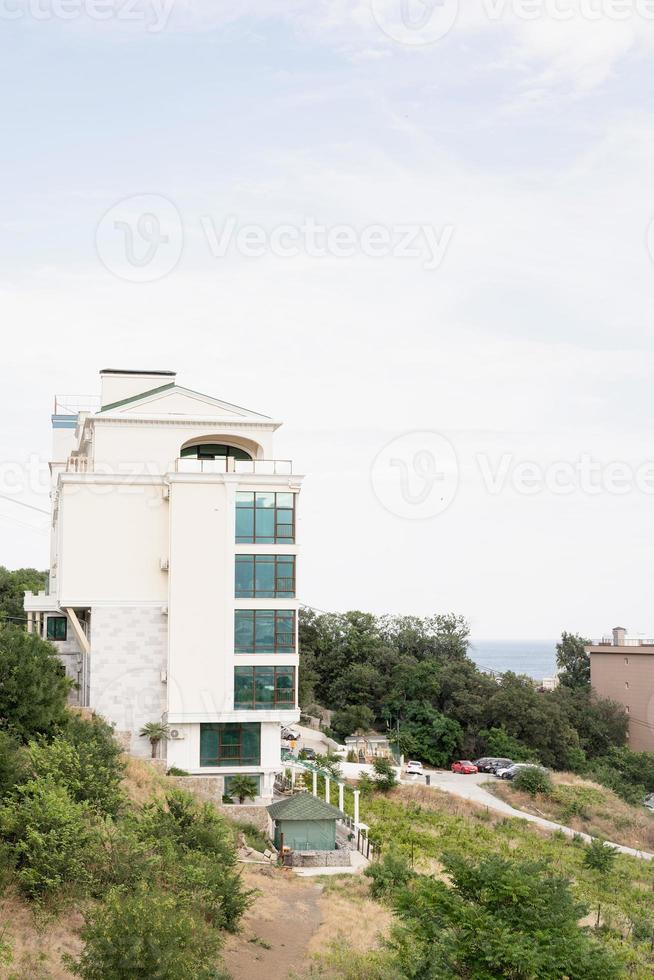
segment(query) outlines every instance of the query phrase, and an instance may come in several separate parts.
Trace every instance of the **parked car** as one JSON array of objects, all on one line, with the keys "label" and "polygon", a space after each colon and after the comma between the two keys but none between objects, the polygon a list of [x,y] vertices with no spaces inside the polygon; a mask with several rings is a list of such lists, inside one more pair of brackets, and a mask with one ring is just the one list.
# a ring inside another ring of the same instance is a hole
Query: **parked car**
[{"label": "parked car", "polygon": [[477,767],[479,772],[483,772],[494,773],[499,768],[507,768],[513,764],[513,760],[507,758],[497,757],[482,757],[474,762]]},{"label": "parked car", "polygon": [[496,775],[505,780],[511,780],[522,770],[531,768],[538,769],[545,771],[544,767],[531,763],[517,763],[507,768],[499,770]]},{"label": "parked car", "polygon": [[474,774],[478,772],[477,766],[472,762],[468,760],[460,760],[454,762],[451,767],[453,772],[461,774]]},{"label": "parked car", "polygon": [[414,760],[410,760],[407,765],[406,770],[407,775],[416,775],[423,776],[424,774],[423,764],[419,761]]},{"label": "parked car", "polygon": [[649,809],[649,810],[654,811],[654,794],[648,794],[644,801],[643,805]]},{"label": "parked car", "polygon": [[314,761],[316,758],[316,753],[314,749],[310,748],[304,748],[302,751],[302,757],[308,761]]}]

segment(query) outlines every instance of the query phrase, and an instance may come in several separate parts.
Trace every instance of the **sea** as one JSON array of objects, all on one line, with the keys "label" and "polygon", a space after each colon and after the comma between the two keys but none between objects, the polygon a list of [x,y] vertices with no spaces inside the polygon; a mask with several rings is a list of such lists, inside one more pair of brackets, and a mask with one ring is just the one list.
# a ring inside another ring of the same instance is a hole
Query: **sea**
[{"label": "sea", "polygon": [[525,674],[537,680],[555,676],[556,670],[556,640],[496,640],[473,639],[470,640],[469,656],[479,667],[499,672],[511,671],[517,674]]}]

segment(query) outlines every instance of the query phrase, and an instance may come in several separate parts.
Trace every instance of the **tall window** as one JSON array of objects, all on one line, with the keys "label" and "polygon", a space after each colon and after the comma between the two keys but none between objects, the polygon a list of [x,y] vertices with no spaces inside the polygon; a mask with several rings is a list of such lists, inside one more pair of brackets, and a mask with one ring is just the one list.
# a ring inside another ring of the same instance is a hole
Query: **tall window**
[{"label": "tall window", "polygon": [[234,671],[234,710],[245,709],[265,710],[270,709],[290,709],[295,707],[295,667],[251,666],[247,667],[236,667]]},{"label": "tall window", "polygon": [[236,543],[294,543],[295,535],[295,517],[294,512],[295,494],[287,492],[253,492],[237,491],[236,496]]},{"label": "tall window", "polygon": [[264,654],[272,653],[281,654],[292,654],[296,653],[295,632],[295,612],[291,610],[235,610],[235,653]]},{"label": "tall window", "polygon": [[235,569],[235,598],[292,598],[295,594],[295,556],[269,555],[237,555]]},{"label": "tall window", "polygon": [[200,724],[200,767],[252,766],[260,765],[260,737],[261,725],[256,723],[239,724],[234,722],[225,724]]},{"label": "tall window", "polygon": [[46,635],[48,640],[57,641],[65,641],[67,638],[67,617],[48,617],[47,622]]}]

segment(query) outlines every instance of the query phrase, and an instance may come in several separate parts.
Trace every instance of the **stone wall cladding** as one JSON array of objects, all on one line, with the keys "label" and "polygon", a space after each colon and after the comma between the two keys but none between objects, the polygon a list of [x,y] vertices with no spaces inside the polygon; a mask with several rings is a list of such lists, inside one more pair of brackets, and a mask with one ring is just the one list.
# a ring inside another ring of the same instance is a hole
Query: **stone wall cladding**
[{"label": "stone wall cladding", "polygon": [[161,721],[162,714],[166,709],[166,684],[160,679],[167,666],[167,619],[161,611],[161,607],[126,607],[93,607],[91,616],[90,693],[90,707],[112,723],[119,732],[131,732],[129,750],[131,754],[146,758],[152,753],[149,739],[139,737],[140,728],[149,721]]},{"label": "stone wall cladding", "polygon": [[250,823],[262,832],[268,834],[270,829],[270,822],[266,806],[264,805],[236,805],[224,804],[218,807],[222,814],[232,821]]},{"label": "stone wall cladding", "polygon": [[292,867],[349,867],[351,864],[350,850],[336,850],[334,851],[294,851],[292,854]]},{"label": "stone wall cladding", "polygon": [[198,799],[222,806],[222,799],[224,792],[224,777],[220,776],[189,776],[185,777],[175,776],[169,776],[168,780],[178,788],[194,794]]}]

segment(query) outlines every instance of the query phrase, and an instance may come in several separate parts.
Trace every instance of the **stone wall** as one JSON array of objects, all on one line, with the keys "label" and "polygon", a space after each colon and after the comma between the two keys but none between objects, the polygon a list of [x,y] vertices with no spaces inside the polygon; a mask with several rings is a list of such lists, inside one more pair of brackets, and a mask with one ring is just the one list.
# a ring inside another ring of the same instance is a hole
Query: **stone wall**
[{"label": "stone wall", "polygon": [[223,804],[217,808],[229,819],[234,821],[250,823],[257,827],[257,829],[266,834],[270,833],[270,827],[269,818],[266,806],[262,805],[237,805]]},{"label": "stone wall", "polygon": [[294,851],[291,855],[293,867],[349,867],[351,864],[350,850],[339,850],[330,851]]},{"label": "stone wall", "polygon": [[166,706],[166,684],[161,679],[167,663],[167,620],[158,605],[133,607],[93,607],[91,619],[91,654],[89,659],[90,681],[90,706],[112,724],[118,732],[132,732],[129,749],[132,755],[148,758],[152,752],[148,738],[139,737],[140,728],[149,721],[160,721]]},{"label": "stone wall", "polygon": [[222,809],[222,799],[224,792],[224,776],[168,776],[170,782],[179,788],[193,794],[196,798],[216,804]]}]

